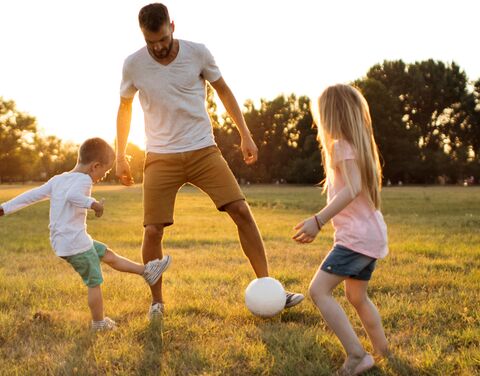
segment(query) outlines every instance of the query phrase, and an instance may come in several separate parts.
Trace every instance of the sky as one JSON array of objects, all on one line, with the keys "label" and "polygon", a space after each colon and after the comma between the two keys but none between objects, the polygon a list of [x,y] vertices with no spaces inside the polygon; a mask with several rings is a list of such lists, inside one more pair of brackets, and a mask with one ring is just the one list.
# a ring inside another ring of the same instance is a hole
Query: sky
[{"label": "sky", "polygon": [[[176,27],[174,37],[204,43],[213,54],[223,76],[241,105],[248,99],[258,102],[260,98],[272,99],[281,94],[318,96],[326,85],[341,82],[346,83],[364,76],[370,67],[385,60],[401,59],[407,63],[433,58],[447,63],[456,62],[472,81],[480,78],[480,60],[478,56],[478,15],[480,11],[480,2],[468,0],[447,1],[323,0],[169,0],[164,2]],[[98,136],[114,141],[122,66],[125,58],[145,45],[137,20],[138,11],[150,1],[124,0],[42,0],[0,0],[0,98],[15,100],[18,110],[34,115],[44,135],[54,135],[64,140],[79,143],[90,137]],[[143,115],[137,96],[134,105],[130,141],[144,147]]]}]

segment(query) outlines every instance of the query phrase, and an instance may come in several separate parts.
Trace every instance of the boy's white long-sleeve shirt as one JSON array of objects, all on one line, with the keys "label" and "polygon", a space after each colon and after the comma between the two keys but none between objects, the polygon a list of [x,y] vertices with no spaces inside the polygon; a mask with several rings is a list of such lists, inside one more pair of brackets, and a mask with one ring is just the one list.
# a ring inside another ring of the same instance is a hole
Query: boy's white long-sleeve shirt
[{"label": "boy's white long-sleeve shirt", "polygon": [[67,172],[60,175],[56,175],[43,185],[26,192],[7,202],[0,204],[6,216],[27,206],[46,199],[50,198],[50,224],[49,224],[51,244],[57,255],[62,257],[69,256],[84,252],[93,246],[93,240],[86,232],[87,227],[86,222],[87,210],[96,200],[90,197],[93,182],[91,178],[88,174],[76,172]]}]

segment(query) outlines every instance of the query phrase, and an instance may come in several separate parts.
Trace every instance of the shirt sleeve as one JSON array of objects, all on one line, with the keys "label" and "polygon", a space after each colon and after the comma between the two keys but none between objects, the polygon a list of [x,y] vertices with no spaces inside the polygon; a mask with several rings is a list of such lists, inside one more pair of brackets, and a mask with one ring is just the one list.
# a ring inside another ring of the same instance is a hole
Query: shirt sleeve
[{"label": "shirt sleeve", "polygon": [[210,82],[214,82],[222,77],[220,70],[216,64],[213,56],[206,46],[202,45],[203,53],[203,62],[201,74],[204,79]]},{"label": "shirt sleeve", "polygon": [[51,194],[51,179],[48,182],[38,187],[23,193],[16,197],[11,200],[1,204],[5,215],[7,215],[20,210],[25,207],[44,200],[49,198]]},{"label": "shirt sleeve", "polygon": [[92,183],[89,177],[84,178],[86,179],[82,179],[75,181],[69,189],[66,194],[66,200],[76,207],[85,208],[90,208],[93,202],[97,201],[90,196]]},{"label": "shirt sleeve", "polygon": [[133,80],[131,69],[128,58],[124,63],[122,71],[122,79],[120,87],[120,96],[124,98],[133,98],[138,90],[135,86]]},{"label": "shirt sleeve", "polygon": [[336,166],[339,162],[347,160],[352,160],[356,159],[355,152],[353,148],[350,144],[350,143],[344,140],[335,140],[333,146],[333,154],[332,158],[333,166]]}]

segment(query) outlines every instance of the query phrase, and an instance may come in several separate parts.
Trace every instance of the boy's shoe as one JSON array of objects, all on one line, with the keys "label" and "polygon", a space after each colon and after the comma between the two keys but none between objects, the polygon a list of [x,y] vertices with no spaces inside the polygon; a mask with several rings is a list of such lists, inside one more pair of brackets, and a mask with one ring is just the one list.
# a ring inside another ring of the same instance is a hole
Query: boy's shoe
[{"label": "boy's shoe", "polygon": [[164,311],[164,304],[162,303],[157,302],[152,304],[151,305],[149,311],[148,316],[150,320],[155,320],[160,319],[163,317]]},{"label": "boy's shoe", "polygon": [[299,293],[294,293],[286,291],[286,299],[285,308],[289,308],[293,307],[297,305],[304,300],[304,295]]},{"label": "boy's shoe", "polygon": [[102,320],[98,321],[93,321],[92,319],[91,329],[94,331],[104,331],[115,330],[117,327],[117,323],[108,317],[106,317]]},{"label": "boy's shoe", "polygon": [[143,274],[143,277],[148,284],[152,286],[156,284],[160,278],[162,274],[169,266],[171,262],[171,256],[167,255],[160,260],[156,259],[148,262],[145,266],[145,270]]}]

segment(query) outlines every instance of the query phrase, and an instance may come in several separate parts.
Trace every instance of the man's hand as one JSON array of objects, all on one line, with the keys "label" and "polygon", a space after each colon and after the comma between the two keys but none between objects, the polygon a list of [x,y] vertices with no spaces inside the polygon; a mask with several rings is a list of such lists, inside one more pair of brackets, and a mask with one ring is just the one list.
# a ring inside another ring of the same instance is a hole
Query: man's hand
[{"label": "man's hand", "polygon": [[317,222],[313,216],[301,222],[294,227],[294,229],[299,231],[291,238],[300,243],[309,243],[313,241],[317,235],[320,230],[318,227]]},{"label": "man's hand", "polygon": [[129,164],[126,158],[122,158],[124,159],[117,159],[116,164],[116,176],[122,184],[126,186],[130,186],[134,184],[134,181],[131,172]]},{"label": "man's hand", "polygon": [[0,216],[4,216],[4,211],[2,207],[0,207]]},{"label": "man's hand", "polygon": [[258,149],[255,143],[251,137],[252,136],[249,136],[242,139],[241,144],[241,149],[245,163],[248,165],[250,165],[256,162],[258,158]]},{"label": "man's hand", "polygon": [[92,203],[91,208],[91,209],[95,211],[96,218],[97,217],[101,217],[103,214],[104,209],[104,205],[105,199],[101,198],[100,202],[96,201]]}]

